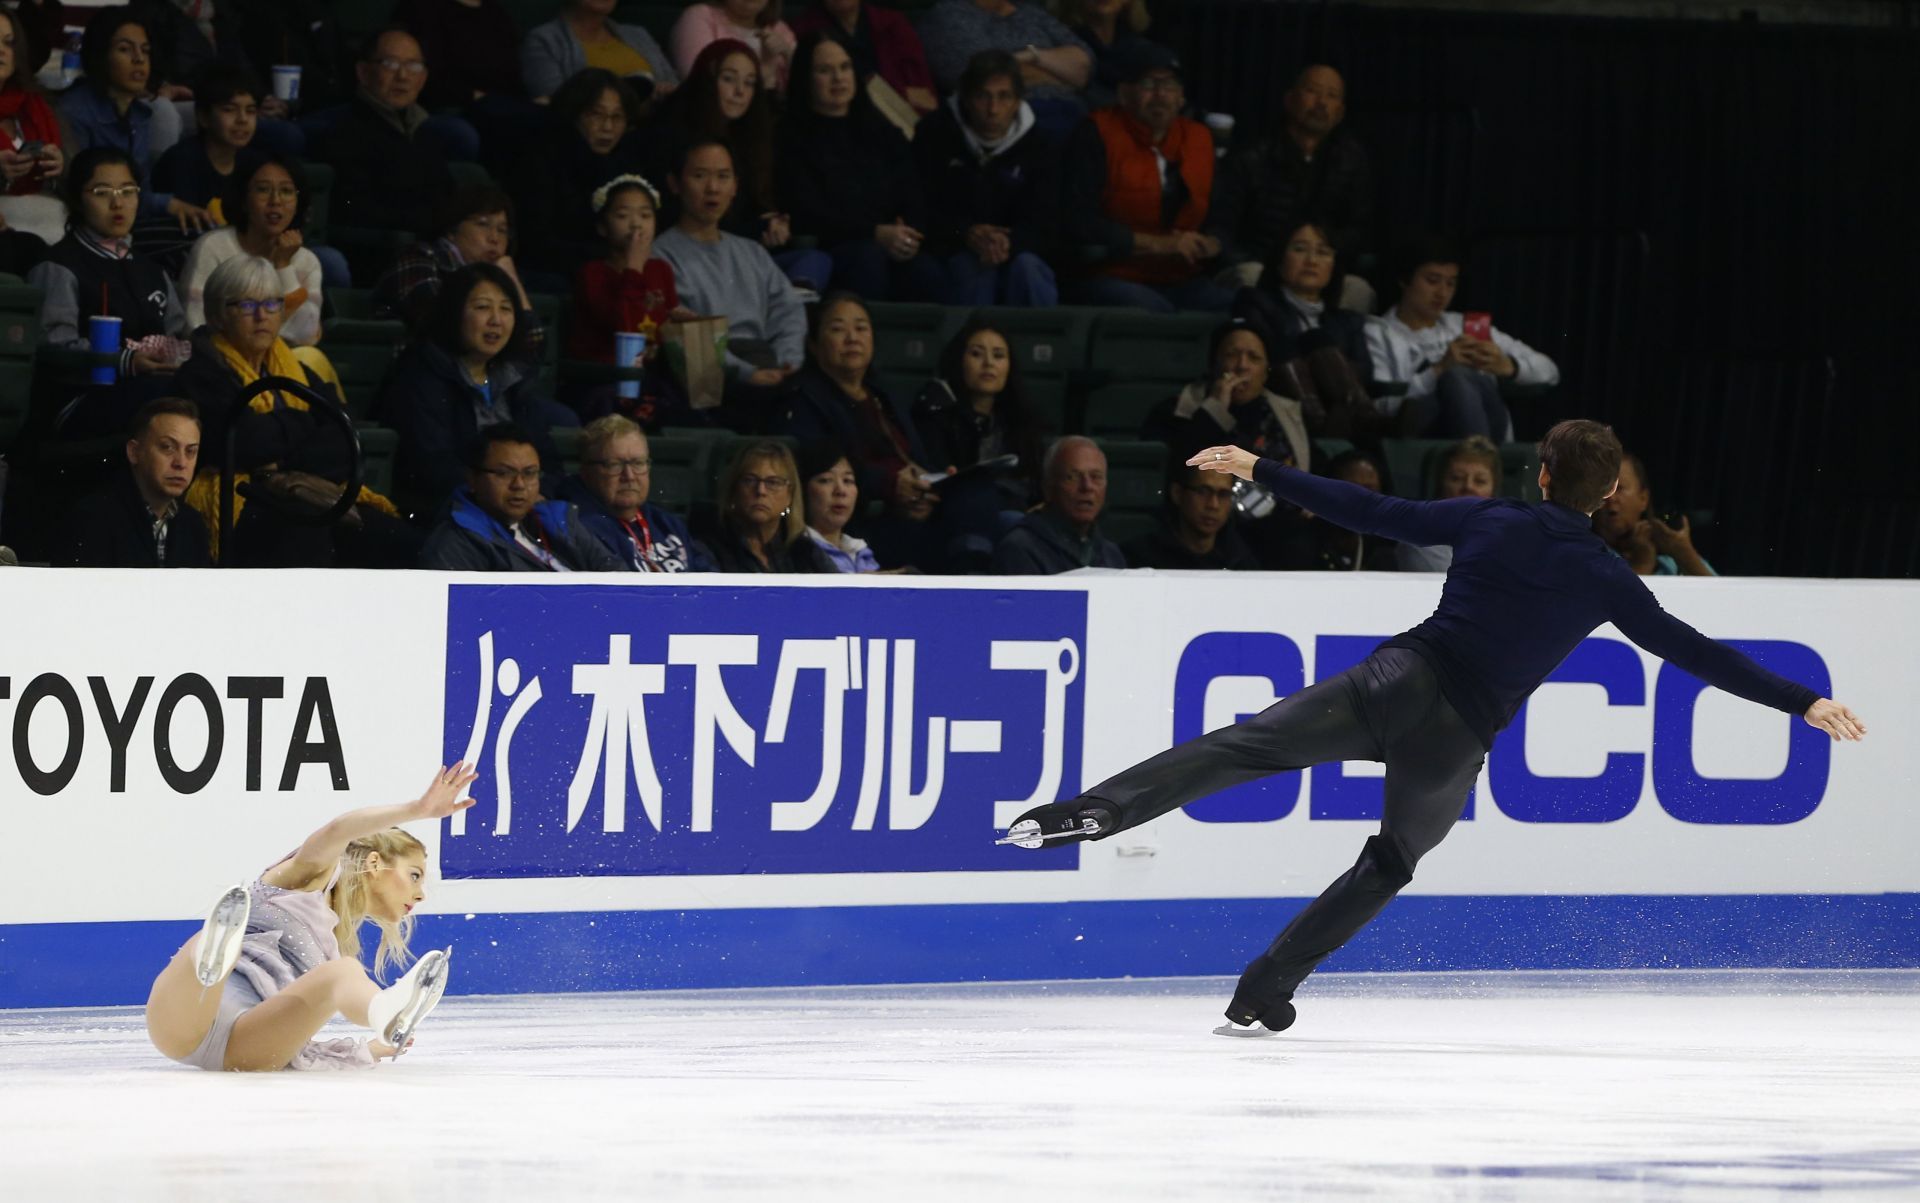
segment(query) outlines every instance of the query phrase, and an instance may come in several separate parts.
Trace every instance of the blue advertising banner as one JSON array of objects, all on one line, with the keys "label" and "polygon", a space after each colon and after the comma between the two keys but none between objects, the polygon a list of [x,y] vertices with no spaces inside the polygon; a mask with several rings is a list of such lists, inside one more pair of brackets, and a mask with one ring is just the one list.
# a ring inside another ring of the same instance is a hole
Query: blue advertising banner
[{"label": "blue advertising banner", "polygon": [[1086,595],[1080,591],[680,586],[633,588],[456,585],[449,588],[443,725],[446,754],[481,766],[475,806],[444,825],[440,871],[448,878],[482,878],[1072,869],[1079,861],[1073,846],[1009,857],[992,840],[1021,810],[1077,793],[1081,774]]}]

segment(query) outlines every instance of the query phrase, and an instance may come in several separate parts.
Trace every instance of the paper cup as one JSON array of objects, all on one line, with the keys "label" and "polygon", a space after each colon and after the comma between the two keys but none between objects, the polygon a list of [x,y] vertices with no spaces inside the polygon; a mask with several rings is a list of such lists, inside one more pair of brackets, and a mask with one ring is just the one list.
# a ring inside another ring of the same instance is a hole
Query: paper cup
[{"label": "paper cup", "polygon": [[[635,332],[620,332],[615,334],[615,366],[623,368],[642,367],[642,360],[647,350],[647,334]],[[624,398],[637,400],[641,394],[641,383],[637,380],[623,380],[618,383],[618,395]]]},{"label": "paper cup", "polygon": [[302,69],[300,65],[275,65],[271,67],[273,95],[280,101],[291,103],[299,101]]},{"label": "paper cup", "polygon": [[[121,342],[122,319],[114,316],[93,316],[88,319],[89,347],[94,353],[118,355],[122,349]],[[94,384],[110,385],[118,380],[117,361],[114,365],[103,364],[92,366],[89,370],[89,381]]]}]

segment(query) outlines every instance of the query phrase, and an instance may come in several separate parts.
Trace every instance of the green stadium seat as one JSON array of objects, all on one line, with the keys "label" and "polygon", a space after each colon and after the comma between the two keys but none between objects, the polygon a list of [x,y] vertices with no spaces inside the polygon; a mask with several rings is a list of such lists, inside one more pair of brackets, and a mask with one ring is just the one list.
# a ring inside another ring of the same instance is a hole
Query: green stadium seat
[{"label": "green stadium seat", "polygon": [[1333,459],[1354,449],[1354,444],[1348,440],[1342,439],[1316,437],[1311,439],[1312,469],[1318,471]]},{"label": "green stadium seat", "polygon": [[317,244],[327,244],[330,224],[331,197],[335,181],[335,172],[331,165],[309,161],[302,163],[308,206],[302,230],[304,241]]},{"label": "green stadium seat", "polygon": [[344,401],[350,414],[360,417],[371,413],[377,400],[380,386],[407,338],[404,326],[399,321],[336,319],[325,327],[321,347],[340,376]]},{"label": "green stadium seat", "polygon": [[543,465],[545,471],[558,471],[564,475],[571,475],[579,472],[581,452],[581,427],[554,427],[549,430],[549,435],[561,460],[559,465]]},{"label": "green stadium seat", "polygon": [[1160,315],[1121,310],[1105,312],[1094,321],[1088,365],[1099,379],[1111,381],[1153,380],[1184,384],[1205,375],[1209,336],[1222,320],[1219,315],[1200,313]]},{"label": "green stadium seat", "polygon": [[1157,442],[1101,440],[1100,444],[1107,457],[1108,465],[1107,507],[1109,511],[1139,514],[1157,519],[1164,503],[1164,490],[1169,450],[1164,444]]},{"label": "green stadium seat", "polygon": [[0,359],[31,360],[42,340],[42,331],[39,317],[43,296],[39,288],[23,284],[0,284]]},{"label": "green stadium seat", "polygon": [[30,411],[32,391],[33,362],[30,358],[0,357],[0,452],[10,449]]},{"label": "green stadium seat", "polygon": [[1092,308],[1058,307],[1047,309],[1000,307],[983,307],[972,312],[970,318],[990,322],[1008,338],[1015,361],[1025,379],[1073,379],[1085,370],[1094,322],[1104,311]]},{"label": "green stadium seat", "polygon": [[709,477],[709,462],[716,440],[701,438],[683,438],[663,433],[649,439],[651,466],[649,501],[684,516],[697,501],[707,500],[704,490]]},{"label": "green stadium seat", "polygon": [[326,290],[325,296],[332,310],[332,318],[359,321],[373,320],[374,294],[373,289],[350,288]]},{"label": "green stadium seat", "polygon": [[355,427],[361,449],[364,486],[383,496],[392,497],[394,468],[398,445],[398,432],[389,428],[368,424]]},{"label": "green stadium seat", "polygon": [[1138,439],[1145,419],[1150,411],[1178,392],[1179,385],[1169,381],[1148,380],[1113,383],[1096,388],[1088,395],[1083,422],[1085,432],[1094,438]]},{"label": "green stadium seat", "polygon": [[1538,449],[1536,443],[1507,443],[1501,447],[1502,481],[1499,495],[1536,503],[1544,500],[1538,484],[1539,462]]},{"label": "green stadium seat", "polygon": [[1115,510],[1110,509],[1099,519],[1099,531],[1102,536],[1123,547],[1134,539],[1153,532],[1162,520],[1158,515],[1139,511]]},{"label": "green stadium seat", "polygon": [[1431,498],[1431,482],[1438,469],[1439,454],[1456,441],[1446,439],[1388,439],[1381,442],[1388,479],[1385,483],[1390,494],[1417,499]]},{"label": "green stadium seat", "polygon": [[1028,405],[1046,437],[1052,437],[1076,431],[1069,429],[1070,392],[1068,383],[1063,380],[1026,378],[1023,382]]},{"label": "green stadium seat", "polygon": [[937,374],[939,360],[946,342],[964,323],[966,311],[947,308],[936,304],[875,302],[866,305],[874,325],[875,367],[884,376],[930,378]]}]

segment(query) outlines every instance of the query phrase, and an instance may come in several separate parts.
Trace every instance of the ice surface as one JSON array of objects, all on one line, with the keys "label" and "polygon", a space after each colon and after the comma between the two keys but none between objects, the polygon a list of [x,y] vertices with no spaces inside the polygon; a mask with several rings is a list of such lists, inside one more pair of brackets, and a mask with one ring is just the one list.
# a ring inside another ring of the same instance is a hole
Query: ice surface
[{"label": "ice surface", "polygon": [[1311,983],[1291,1032],[1261,1041],[1212,1036],[1230,982],[1218,980],[449,999],[422,1028],[415,1051],[391,1067],[349,1073],[207,1074],[160,1059],[134,1010],[0,1012],[0,1199],[206,1200],[949,1199],[1143,1199],[1730,1200],[1920,1199],[1920,972],[1666,974],[1324,975]]}]

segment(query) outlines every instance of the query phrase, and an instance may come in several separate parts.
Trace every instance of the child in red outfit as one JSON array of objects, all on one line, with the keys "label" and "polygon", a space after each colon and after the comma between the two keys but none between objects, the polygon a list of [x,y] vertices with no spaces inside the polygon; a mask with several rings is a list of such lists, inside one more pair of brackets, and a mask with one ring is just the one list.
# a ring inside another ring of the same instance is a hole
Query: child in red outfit
[{"label": "child in red outfit", "polygon": [[597,191],[593,199],[598,229],[608,242],[608,258],[586,263],[576,276],[568,352],[572,358],[612,364],[616,333],[645,333],[649,360],[657,353],[659,329],[680,308],[672,265],[651,255],[657,226],[658,193],[643,177],[628,174],[617,176]]}]

